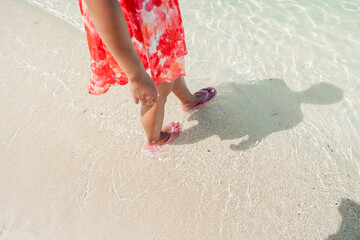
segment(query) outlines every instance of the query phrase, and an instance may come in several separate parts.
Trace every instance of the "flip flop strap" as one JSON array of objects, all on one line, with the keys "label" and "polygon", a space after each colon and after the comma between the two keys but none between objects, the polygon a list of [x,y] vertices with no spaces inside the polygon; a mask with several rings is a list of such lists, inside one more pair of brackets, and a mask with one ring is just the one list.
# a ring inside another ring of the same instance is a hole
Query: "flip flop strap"
[{"label": "flip flop strap", "polygon": [[167,141],[160,145],[160,146],[168,144],[171,140],[172,137],[175,132],[175,126],[174,128],[173,124],[166,124],[168,125],[164,125],[166,126],[164,127],[169,126],[171,129],[170,135]]},{"label": "flip flop strap", "polygon": [[200,102],[194,105],[192,108],[194,108],[206,102],[210,93],[209,91],[205,90],[201,90],[195,93],[194,94],[194,95],[198,93],[205,93],[205,95],[204,99]]}]

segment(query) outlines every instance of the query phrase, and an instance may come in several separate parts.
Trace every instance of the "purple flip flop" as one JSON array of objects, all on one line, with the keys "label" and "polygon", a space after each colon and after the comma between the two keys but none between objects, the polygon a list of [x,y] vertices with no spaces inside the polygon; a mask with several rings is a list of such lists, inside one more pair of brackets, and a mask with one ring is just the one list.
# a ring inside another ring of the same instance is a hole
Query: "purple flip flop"
[{"label": "purple flip flop", "polygon": [[168,144],[174,140],[173,137],[173,136],[175,132],[175,128],[173,124],[171,123],[175,123],[179,125],[179,134],[181,133],[182,129],[182,127],[180,123],[176,121],[174,122],[172,122],[164,126],[164,127],[169,126],[171,129],[170,135],[167,141],[163,143],[156,146],[151,146],[145,145],[145,149],[149,152],[155,152],[160,150],[160,149]]},{"label": "purple flip flop", "polygon": [[[192,110],[197,107],[211,100],[216,96],[217,92],[215,88],[211,87],[207,87],[205,88],[204,88],[193,94],[194,95],[198,93],[205,93],[205,95],[204,99],[200,102],[196,104],[192,107],[189,109]],[[214,94],[210,97],[209,96],[210,94]]]}]

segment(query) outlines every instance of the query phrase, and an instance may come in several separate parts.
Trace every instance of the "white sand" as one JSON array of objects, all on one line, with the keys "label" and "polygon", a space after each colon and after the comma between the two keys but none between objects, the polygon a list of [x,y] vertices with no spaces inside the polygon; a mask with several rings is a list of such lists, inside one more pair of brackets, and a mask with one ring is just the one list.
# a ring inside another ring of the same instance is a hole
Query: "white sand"
[{"label": "white sand", "polygon": [[[17,0],[2,0],[0,4],[0,157],[0,239],[178,239],[360,239],[359,122],[349,122],[345,130],[342,125],[344,115],[350,111],[359,112],[359,102],[353,101],[351,107],[347,100],[351,98],[346,84],[339,86],[319,82],[305,87],[293,84],[292,80],[266,79],[251,84],[247,82],[216,84],[219,95],[213,102],[192,113],[182,113],[175,97],[170,97],[167,106],[166,122],[176,120],[183,122],[184,132],[176,142],[154,155],[143,151],[144,136],[139,120],[139,107],[132,103],[127,87],[113,87],[106,95],[96,96],[89,95],[86,88],[90,72],[87,45],[84,33],[40,10]],[[193,71],[204,69],[193,61],[196,55],[190,55],[189,80]],[[188,82],[193,90],[203,85],[201,81]],[[189,49],[196,48],[190,42]],[[321,116],[328,116],[325,121]]]}]

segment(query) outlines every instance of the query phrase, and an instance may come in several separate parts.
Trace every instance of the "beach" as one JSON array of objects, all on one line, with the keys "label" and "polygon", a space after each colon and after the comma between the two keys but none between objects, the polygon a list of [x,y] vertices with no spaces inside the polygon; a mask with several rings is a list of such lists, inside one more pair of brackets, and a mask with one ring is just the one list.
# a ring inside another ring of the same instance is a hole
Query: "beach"
[{"label": "beach", "polygon": [[[131,239],[135,240],[156,239],[252,239],[360,239],[360,85],[358,79],[360,72],[359,8],[351,1],[343,8],[329,5],[315,6],[313,10],[304,10],[291,1],[276,12],[278,2],[247,1],[236,4],[232,1],[180,1],[189,53],[186,58],[186,79],[190,88],[194,92],[205,86],[215,86],[219,94],[214,100],[195,111],[184,113],[174,94],[168,98],[164,123],[177,120],[183,124],[183,131],[178,139],[158,152],[151,154],[144,150],[145,138],[139,116],[140,106],[134,104],[127,86],[112,86],[106,94],[96,96],[88,93],[87,85],[90,77],[90,62],[85,33],[81,28],[79,8],[61,11],[61,7],[78,6],[70,1],[56,2],[54,7],[42,1],[2,0],[0,4],[0,103],[0,239]],[[320,10],[328,7],[329,11],[325,14]],[[289,19],[287,23],[281,24],[284,19]]]}]

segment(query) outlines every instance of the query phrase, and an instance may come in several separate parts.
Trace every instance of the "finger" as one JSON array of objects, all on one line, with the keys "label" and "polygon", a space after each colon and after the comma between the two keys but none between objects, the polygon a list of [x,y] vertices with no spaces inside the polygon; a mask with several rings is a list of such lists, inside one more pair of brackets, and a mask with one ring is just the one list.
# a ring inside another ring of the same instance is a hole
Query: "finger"
[{"label": "finger", "polygon": [[146,99],[145,101],[146,105],[151,106],[152,106],[153,102],[152,99]]},{"label": "finger", "polygon": [[152,105],[154,101],[154,100],[153,96],[149,95],[148,94],[145,98],[147,103],[150,103]]},{"label": "finger", "polygon": [[145,100],[141,99],[140,100],[141,104],[143,105],[147,105]]},{"label": "finger", "polygon": [[143,101],[144,101],[144,105],[145,104],[148,106],[152,106],[153,104],[153,99],[151,97],[147,96],[148,97],[145,97]]}]

